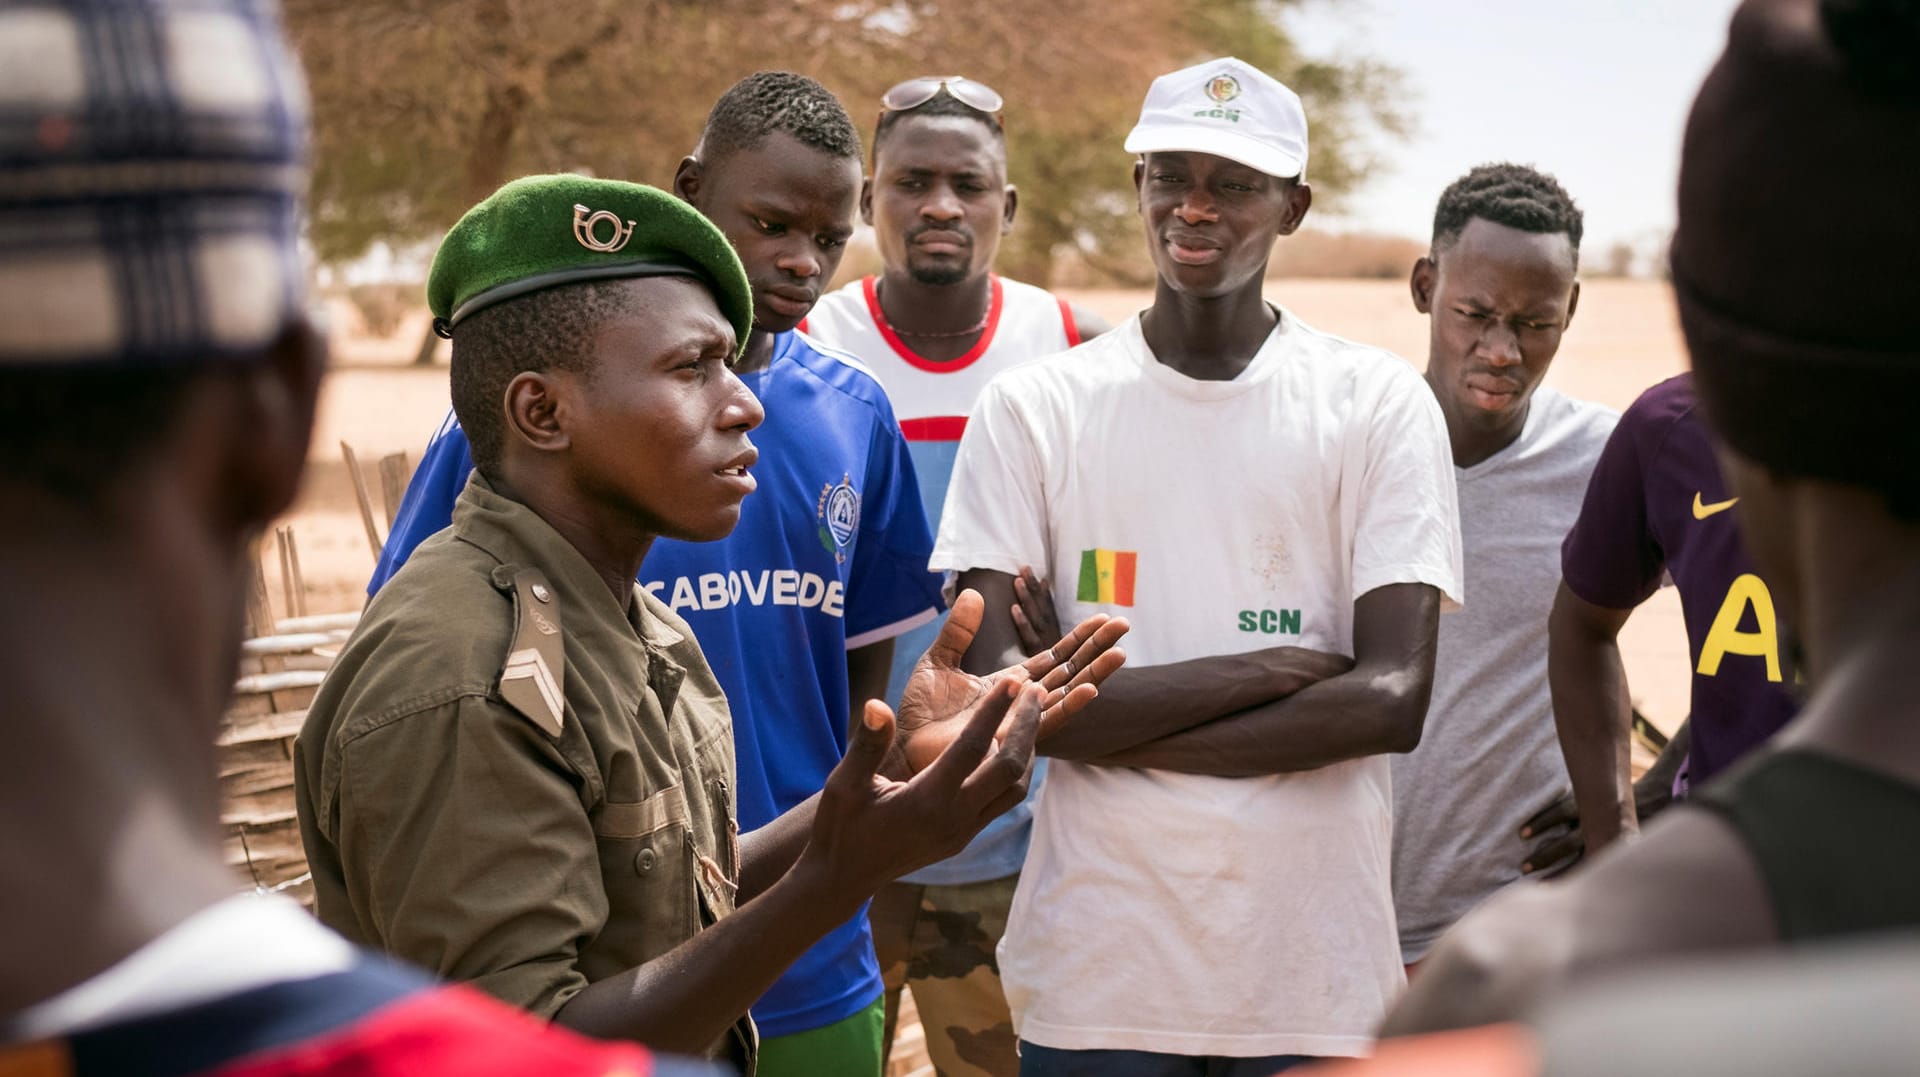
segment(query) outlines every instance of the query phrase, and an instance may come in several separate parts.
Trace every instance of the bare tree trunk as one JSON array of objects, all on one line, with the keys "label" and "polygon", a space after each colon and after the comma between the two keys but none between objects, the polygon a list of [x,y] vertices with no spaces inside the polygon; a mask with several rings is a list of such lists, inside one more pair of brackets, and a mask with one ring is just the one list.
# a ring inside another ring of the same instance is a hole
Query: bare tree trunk
[{"label": "bare tree trunk", "polygon": [[511,144],[529,102],[529,94],[519,86],[497,86],[489,90],[487,106],[476,129],[464,166],[465,185],[470,203],[477,203],[493,193],[504,180]]},{"label": "bare tree trunk", "polygon": [[[495,86],[489,90],[487,107],[474,134],[463,168],[468,204],[476,204],[490,195],[504,182],[511,144],[530,100],[529,94],[518,85]],[[413,361],[414,366],[431,366],[434,362],[441,340],[430,320]],[[494,19],[504,24],[504,13],[497,12]]]},{"label": "bare tree trunk", "polygon": [[521,83],[522,59],[514,31],[513,0],[490,0],[473,11],[474,21],[486,32],[487,46],[475,60],[486,80],[486,107],[470,140],[462,171],[467,204],[472,205],[489,196],[503,181],[507,154],[529,97]]}]

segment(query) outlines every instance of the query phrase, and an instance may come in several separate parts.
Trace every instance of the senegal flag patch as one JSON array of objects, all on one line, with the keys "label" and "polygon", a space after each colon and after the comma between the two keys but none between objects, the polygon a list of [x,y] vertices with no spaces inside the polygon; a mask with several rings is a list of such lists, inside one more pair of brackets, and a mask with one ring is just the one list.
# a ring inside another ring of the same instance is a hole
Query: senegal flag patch
[{"label": "senegal flag patch", "polygon": [[1082,552],[1076,596],[1079,602],[1127,606],[1133,606],[1137,556],[1136,552],[1105,549],[1089,549]]}]

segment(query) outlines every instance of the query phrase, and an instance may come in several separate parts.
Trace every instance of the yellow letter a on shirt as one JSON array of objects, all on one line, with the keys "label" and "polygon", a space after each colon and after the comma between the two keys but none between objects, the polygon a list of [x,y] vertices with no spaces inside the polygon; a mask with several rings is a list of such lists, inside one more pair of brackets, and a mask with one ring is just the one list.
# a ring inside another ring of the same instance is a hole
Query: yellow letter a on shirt
[{"label": "yellow letter a on shirt", "polygon": [[[1754,574],[1743,574],[1734,580],[1716,616],[1702,649],[1698,672],[1706,676],[1716,676],[1723,657],[1728,653],[1765,657],[1769,681],[1782,681],[1774,605],[1764,581]],[[1749,605],[1755,611],[1756,631],[1748,632],[1740,630],[1739,626]]]}]

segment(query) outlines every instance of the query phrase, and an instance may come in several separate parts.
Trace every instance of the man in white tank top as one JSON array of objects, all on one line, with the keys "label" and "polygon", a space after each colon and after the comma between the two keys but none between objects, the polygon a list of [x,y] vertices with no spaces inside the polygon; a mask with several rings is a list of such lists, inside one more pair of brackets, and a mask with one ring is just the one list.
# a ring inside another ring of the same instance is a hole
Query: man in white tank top
[{"label": "man in white tank top", "polygon": [[[912,79],[887,92],[873,143],[873,172],[862,195],[862,216],[874,228],[885,266],[882,275],[858,280],[820,299],[802,330],[861,359],[885,388],[907,438],[928,519],[937,528],[959,441],[977,395],[993,376],[1014,365],[1065,350],[1109,328],[1103,320],[1042,289],[991,273],[1000,238],[1012,227],[1018,198],[1008,179],[1000,95],[972,79]],[[1036,770],[1028,800],[990,826],[961,854],[892,885],[874,898],[871,915],[876,948],[887,987],[887,1044],[891,1045],[901,985],[911,982],[934,1064],[941,1077],[1012,1077],[1018,1069],[1013,1028],[1000,987],[995,953],[1031,833],[1031,809],[1043,776]],[[914,661],[939,629],[938,621],[900,637],[888,697],[896,701]]]}]

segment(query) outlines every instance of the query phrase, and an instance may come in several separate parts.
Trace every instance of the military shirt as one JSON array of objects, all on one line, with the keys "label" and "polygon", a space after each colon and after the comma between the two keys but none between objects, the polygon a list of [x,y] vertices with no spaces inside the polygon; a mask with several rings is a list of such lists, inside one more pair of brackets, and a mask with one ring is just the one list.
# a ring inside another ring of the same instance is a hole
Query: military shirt
[{"label": "military shirt", "polygon": [[[669,608],[636,586],[625,608],[583,556],[531,509],[500,494],[477,472],[458,499],[451,527],[427,541],[370,604],[313,702],[295,749],[300,829],[311,864],[320,919],[344,935],[549,1018],[586,985],[658,958],[732,910],[738,873],[732,732],[724,697],[690,631]],[[755,1036],[746,1018],[713,1050],[751,1066]]]}]

